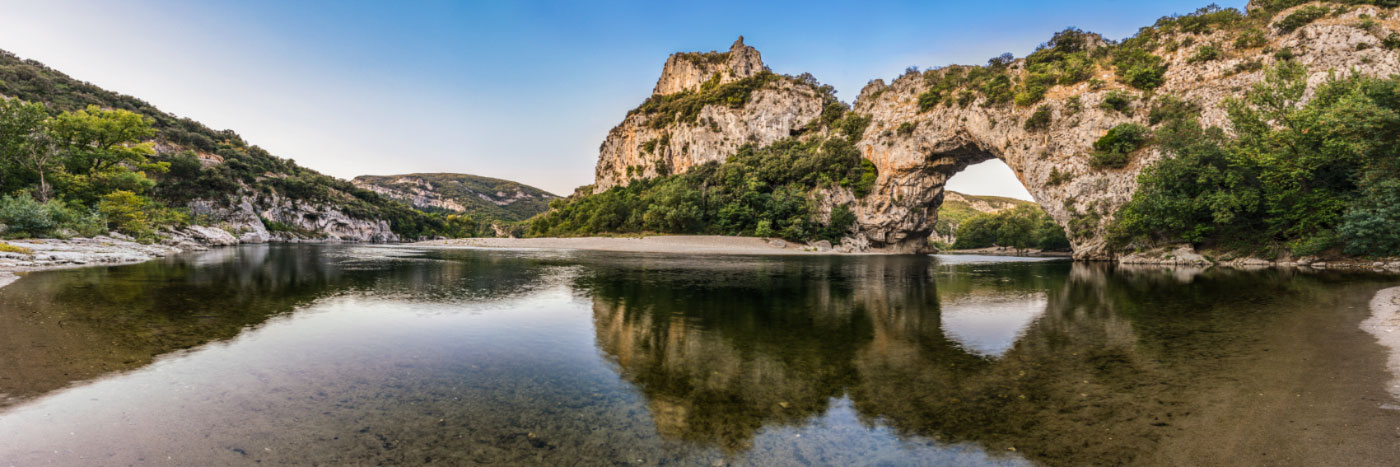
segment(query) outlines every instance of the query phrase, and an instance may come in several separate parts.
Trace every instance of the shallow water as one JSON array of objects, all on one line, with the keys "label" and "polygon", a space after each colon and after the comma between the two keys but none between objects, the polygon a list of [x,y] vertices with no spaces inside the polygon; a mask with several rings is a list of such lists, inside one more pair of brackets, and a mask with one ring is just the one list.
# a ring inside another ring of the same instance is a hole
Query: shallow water
[{"label": "shallow water", "polygon": [[1357,327],[1373,292],[1395,281],[1373,276],[1114,268],[1065,262],[1001,262],[938,257],[707,257],[544,251],[436,250],[354,246],[243,246],[130,266],[33,273],[0,292],[0,465],[424,464],[1065,465],[1392,465],[1400,456],[1400,415],[1385,391],[1384,350]]}]

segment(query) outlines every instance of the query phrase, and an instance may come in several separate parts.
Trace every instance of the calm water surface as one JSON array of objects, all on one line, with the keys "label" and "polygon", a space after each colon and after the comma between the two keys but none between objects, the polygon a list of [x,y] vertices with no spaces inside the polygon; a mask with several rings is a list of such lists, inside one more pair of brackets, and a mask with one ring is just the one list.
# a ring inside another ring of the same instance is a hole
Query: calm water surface
[{"label": "calm water surface", "polygon": [[1395,280],[1375,276],[1113,268],[1060,261],[1004,262],[972,257],[706,257],[574,252],[451,250],[351,246],[243,246],[130,266],[33,273],[0,290],[0,465],[444,464],[653,465],[1115,465],[1394,465],[1400,462],[1400,414],[1384,392],[1384,350],[1358,328],[1372,294]]}]

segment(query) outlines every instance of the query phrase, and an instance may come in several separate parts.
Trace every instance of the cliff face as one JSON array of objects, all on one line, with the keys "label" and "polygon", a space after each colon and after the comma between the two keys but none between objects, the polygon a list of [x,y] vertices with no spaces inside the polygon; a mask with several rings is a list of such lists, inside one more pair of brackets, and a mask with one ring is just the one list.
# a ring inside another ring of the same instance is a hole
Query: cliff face
[{"label": "cliff face", "polygon": [[403,240],[392,231],[387,221],[378,219],[363,219],[352,217],[334,205],[302,203],[275,195],[257,197],[245,195],[233,202],[224,204],[201,200],[191,202],[189,206],[194,215],[205,216],[214,221],[216,226],[234,235],[242,243],[288,242],[292,243],[334,241],[359,242],[397,242]]},{"label": "cliff face", "polygon": [[513,221],[523,220],[547,210],[549,202],[559,197],[540,189],[511,181],[465,174],[434,173],[381,176],[364,175],[351,180],[357,187],[375,192],[383,196],[404,201],[417,209],[464,213],[494,219]]},{"label": "cliff face", "polygon": [[[710,161],[723,161],[745,143],[765,145],[794,134],[819,115],[828,99],[813,84],[792,78],[772,75],[763,64],[758,50],[744,44],[742,37],[725,53],[676,53],[668,59],[652,96],[643,107],[629,113],[622,123],[611,130],[600,148],[594,192],[602,192],[614,186],[625,186],[633,179],[683,172],[694,166]],[[685,106],[665,104],[692,102],[699,112],[685,116]],[[746,93],[718,95],[726,91],[726,87]],[[746,99],[728,100],[735,95],[743,95]],[[703,104],[709,98],[713,103]]]},{"label": "cliff face", "polygon": [[[1276,63],[1289,58],[1307,67],[1309,92],[1332,75],[1361,74],[1382,77],[1400,73],[1400,54],[1382,41],[1400,31],[1400,12],[1366,5],[1344,8],[1290,31],[1278,23],[1307,5],[1278,12],[1251,44],[1238,41],[1240,30],[1219,29],[1208,32],[1159,31],[1150,52],[1164,58],[1166,67],[1163,83],[1153,91],[1138,90],[1120,81],[1111,64],[1100,61],[1091,67],[1092,78],[1074,84],[1052,86],[1039,103],[1022,106],[1010,102],[988,105],[986,96],[970,96],[967,102],[921,110],[918,97],[932,86],[921,73],[909,72],[888,84],[876,79],[864,88],[853,105],[853,111],[872,119],[858,147],[880,172],[873,191],[855,204],[857,222],[851,234],[855,244],[915,251],[923,249],[934,227],[946,180],[970,165],[997,158],[1005,162],[1054,220],[1067,228],[1077,259],[1109,259],[1105,230],[1120,207],[1131,199],[1140,170],[1164,156],[1158,148],[1150,146],[1135,152],[1123,168],[1093,168],[1090,163],[1094,142],[1116,125],[1133,121],[1148,127],[1150,102],[1167,95],[1198,105],[1201,124],[1229,128],[1223,101],[1240,97]],[[707,135],[712,142],[777,137],[810,120],[820,111],[816,102],[799,90],[771,89],[765,100],[771,104],[729,115],[737,125]],[[619,183],[619,168],[632,163],[623,141],[642,124],[631,116],[605,140],[599,162],[597,190]],[[668,163],[675,172],[708,160],[721,160],[733,151],[733,145],[710,144],[702,151],[668,151]],[[1012,83],[1021,83],[1029,76],[1024,58],[1005,65]],[[1024,122],[1042,105],[1051,112],[1048,124],[1029,130]],[[1123,111],[1100,106],[1114,92],[1131,100]],[[1209,45],[1221,49],[1216,58],[1200,60],[1200,49]],[[1291,50],[1292,58],[1275,55],[1274,51]]]},{"label": "cliff face", "polygon": [[[1261,69],[1248,71],[1252,62],[1267,68],[1282,59],[1263,51],[1291,49],[1295,60],[1308,68],[1310,89],[1325,81],[1330,73],[1387,76],[1400,72],[1400,53],[1381,47],[1380,40],[1400,28],[1394,13],[1376,7],[1357,7],[1346,13],[1314,22],[1287,34],[1270,24],[1262,46],[1232,49],[1221,58],[1208,61],[1191,61],[1200,46],[1234,42],[1226,31],[1191,36],[1196,46],[1157,51],[1168,63],[1164,84],[1149,95],[1120,83],[1110,68],[1097,69],[1094,78],[1104,83],[1096,88],[1091,81],[1053,88],[1042,103],[1054,112],[1049,126],[1042,130],[1028,130],[1022,125],[1038,106],[943,106],[921,113],[916,97],[928,87],[920,74],[905,74],[886,86],[879,79],[865,87],[853,109],[874,119],[859,145],[865,156],[881,169],[875,191],[857,208],[859,231],[873,242],[910,248],[921,247],[935,220],[934,213],[943,199],[946,180],[969,165],[995,158],[1004,161],[1056,222],[1067,228],[1077,259],[1109,259],[1105,230],[1115,212],[1133,196],[1139,171],[1164,156],[1158,148],[1150,146],[1136,154],[1124,169],[1095,169],[1089,164],[1094,142],[1117,124],[1132,122],[1149,125],[1147,97],[1174,96],[1199,105],[1202,125],[1229,128],[1223,101],[1240,96],[1265,74]],[[1135,97],[1129,113],[1100,107],[1107,96],[1114,91]],[[1370,31],[1355,27],[1363,15],[1388,17]],[[1025,72],[1023,59],[1010,65],[1012,75]],[[898,127],[912,123],[913,131],[901,136]],[[1285,10],[1274,18],[1275,23],[1291,13]],[[1061,181],[1052,182],[1052,172],[1062,173]],[[1075,112],[1070,101],[1077,98],[1079,111]]]}]

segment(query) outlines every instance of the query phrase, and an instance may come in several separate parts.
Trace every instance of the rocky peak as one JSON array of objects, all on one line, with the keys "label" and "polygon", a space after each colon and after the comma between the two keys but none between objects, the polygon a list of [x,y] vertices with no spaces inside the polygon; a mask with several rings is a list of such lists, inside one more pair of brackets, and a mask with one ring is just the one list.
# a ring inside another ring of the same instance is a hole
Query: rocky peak
[{"label": "rocky peak", "polygon": [[773,74],[763,65],[759,52],[740,37],[726,53],[676,53],[668,58],[653,95],[610,132],[601,146],[593,192],[601,192],[615,186],[626,186],[631,180],[680,173],[708,161],[723,161],[745,144],[766,145],[795,134],[819,116],[829,98],[809,81]]},{"label": "rocky peak", "polygon": [[719,74],[719,84],[727,83],[754,76],[766,69],[758,50],[745,44],[741,35],[727,52],[682,52],[672,54],[667,60],[653,93],[655,95],[665,95],[698,89],[702,84]]},{"label": "rocky peak", "polygon": [[870,81],[862,88],[857,97],[857,101],[872,99],[877,95],[882,92],[888,87],[883,79],[875,79]]}]

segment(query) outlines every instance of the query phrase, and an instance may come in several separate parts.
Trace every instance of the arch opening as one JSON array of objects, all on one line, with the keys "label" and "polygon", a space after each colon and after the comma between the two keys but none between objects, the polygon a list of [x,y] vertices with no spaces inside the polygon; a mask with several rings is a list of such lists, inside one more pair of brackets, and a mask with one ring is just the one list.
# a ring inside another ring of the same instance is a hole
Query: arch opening
[{"label": "arch opening", "polygon": [[942,192],[934,198],[931,209],[934,213],[933,229],[928,238],[929,245],[941,251],[964,250],[1004,254],[1072,254],[1073,250],[1063,229],[1038,202],[1015,172],[1002,160],[985,151],[963,149],[931,157],[932,164],[943,176]]}]

